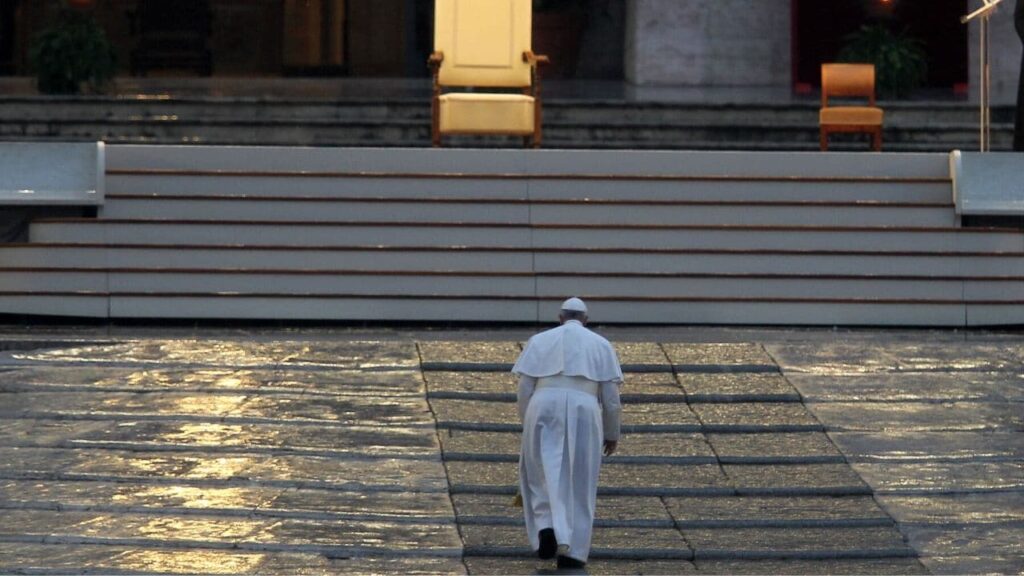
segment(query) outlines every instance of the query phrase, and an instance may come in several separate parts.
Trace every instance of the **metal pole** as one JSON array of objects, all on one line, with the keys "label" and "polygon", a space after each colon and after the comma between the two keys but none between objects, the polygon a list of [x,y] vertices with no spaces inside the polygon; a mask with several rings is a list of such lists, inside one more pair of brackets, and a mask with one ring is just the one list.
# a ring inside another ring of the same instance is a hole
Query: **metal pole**
[{"label": "metal pole", "polygon": [[991,110],[990,105],[991,78],[990,73],[990,59],[989,14],[982,17],[980,24],[981,28],[982,75],[981,98],[981,152],[989,152],[991,147],[990,114]]}]

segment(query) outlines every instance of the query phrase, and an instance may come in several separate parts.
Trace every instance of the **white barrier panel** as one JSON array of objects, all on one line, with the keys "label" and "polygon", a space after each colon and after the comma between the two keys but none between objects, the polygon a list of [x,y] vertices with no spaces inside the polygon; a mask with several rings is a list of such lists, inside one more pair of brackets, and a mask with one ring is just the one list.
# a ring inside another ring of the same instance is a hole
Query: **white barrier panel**
[{"label": "white barrier panel", "polygon": [[956,150],[950,154],[950,169],[953,180],[954,201],[958,215],[997,216],[1024,216],[1024,153],[967,153]]},{"label": "white barrier panel", "polygon": [[104,200],[105,162],[105,146],[103,142],[87,143],[58,143],[2,142],[0,146],[0,206],[65,205],[101,205]]}]

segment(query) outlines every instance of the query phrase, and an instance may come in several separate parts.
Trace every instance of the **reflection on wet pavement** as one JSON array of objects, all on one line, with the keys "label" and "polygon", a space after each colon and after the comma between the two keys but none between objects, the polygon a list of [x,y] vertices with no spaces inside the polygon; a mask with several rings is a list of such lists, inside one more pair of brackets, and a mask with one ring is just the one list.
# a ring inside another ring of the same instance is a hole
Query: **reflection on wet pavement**
[{"label": "reflection on wet pavement", "polygon": [[[253,342],[185,339],[136,341],[4,354],[11,369],[0,374],[0,503],[5,521],[0,528],[0,553],[7,542],[36,543],[35,554],[0,555],[0,572],[32,567],[119,572],[184,573],[330,572],[338,565],[331,557],[367,556],[355,565],[415,572],[418,565],[462,569],[456,557],[460,548],[432,414],[428,407],[415,344],[398,342]],[[62,556],[47,553],[50,548],[68,547]]]},{"label": "reflection on wet pavement", "polygon": [[[465,332],[428,341],[316,338],[311,331],[304,339],[144,338],[0,354],[0,572],[269,574],[340,573],[530,573],[551,567],[528,558],[519,510],[509,505],[517,480],[518,422],[514,408],[515,378],[505,370],[522,348],[519,336],[478,342]],[[620,344],[619,357],[636,372],[626,373],[623,443],[603,467],[592,573],[829,573],[1020,572],[1022,534],[1024,349],[1014,337],[977,342],[906,337],[881,344],[864,338],[808,341],[795,332],[776,341],[713,343],[634,341]]]},{"label": "reflection on wet pavement", "polygon": [[1024,411],[1020,410],[1024,392],[1024,347],[1018,337],[1011,336],[991,342],[972,341],[798,344],[779,344],[766,346],[858,474],[873,490],[878,501],[897,521],[904,535],[933,573],[1024,573],[1024,529],[1014,510],[1020,511],[1024,492]]}]

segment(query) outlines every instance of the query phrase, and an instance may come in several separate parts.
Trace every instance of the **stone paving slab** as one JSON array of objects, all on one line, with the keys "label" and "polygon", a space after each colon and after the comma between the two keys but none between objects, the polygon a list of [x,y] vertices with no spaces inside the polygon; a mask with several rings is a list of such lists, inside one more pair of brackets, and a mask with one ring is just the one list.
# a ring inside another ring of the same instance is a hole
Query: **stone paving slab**
[{"label": "stone paving slab", "polygon": [[1022,556],[1024,552],[1024,544],[1020,539],[1021,523],[1007,525],[985,524],[954,527],[946,526],[934,526],[902,525],[909,541],[924,557],[943,556],[954,550],[958,556],[1003,557]]},{"label": "stone paving slab", "polygon": [[[673,520],[660,497],[601,496],[597,501],[595,521],[597,525],[633,523],[664,527],[674,527]],[[472,523],[511,524],[521,525],[523,519],[523,509],[512,505],[512,498],[507,495],[477,494],[457,494],[452,497],[457,517],[461,523],[472,519]]]},{"label": "stone paving slab", "polygon": [[271,342],[233,341],[209,339],[197,340],[161,340],[155,339],[110,344],[10,353],[11,358],[25,362],[58,363],[133,364],[247,366],[280,366],[341,367],[350,369],[417,368],[420,360],[413,342],[390,341],[294,342],[281,341]]},{"label": "stone paving slab", "polygon": [[427,384],[427,389],[430,394],[449,393],[478,394],[493,394],[516,395],[518,387],[518,382],[514,374],[503,372],[451,372],[439,371],[437,372],[424,372],[424,378]]},{"label": "stone paving slab", "polygon": [[916,524],[979,524],[1024,522],[1024,492],[1016,492],[945,495],[905,496],[879,495],[877,500],[892,516],[901,522]]},{"label": "stone paving slab", "polygon": [[[500,424],[516,426],[520,425],[516,404],[511,402],[450,399],[431,399],[430,405],[433,409],[439,424],[443,427],[452,423],[473,423]],[[699,422],[687,404],[683,403],[625,403],[623,407],[622,423],[623,427],[667,427],[698,426]]]},{"label": "stone paving slab", "polygon": [[0,509],[86,509],[112,511],[169,511],[179,515],[194,514],[254,515],[268,517],[304,517],[314,519],[364,518],[402,522],[450,522],[453,515],[451,503],[444,493],[404,493],[358,492],[243,486],[223,488],[219,487],[178,485],[149,485],[94,482],[0,481]]},{"label": "stone paving slab", "polygon": [[704,425],[756,426],[760,427],[783,426],[820,426],[819,422],[802,404],[784,403],[728,403],[724,404],[695,404],[690,406]]},{"label": "stone paving slab", "polygon": [[403,551],[436,556],[458,556],[460,547],[458,532],[454,524],[423,523],[419,524],[403,523],[241,518],[131,514],[109,514],[67,511],[9,510],[4,513],[5,521],[0,527],[0,541],[16,536],[30,543],[34,537],[41,543],[57,542],[147,546],[156,547],[167,543],[204,548],[230,547],[255,551],[270,550],[296,552],[315,552],[332,554],[363,553],[390,554]]},{"label": "stone paving slab", "polygon": [[654,342],[614,342],[613,345],[619,360],[621,364],[631,364],[655,366],[658,365],[663,366],[666,371],[671,371],[671,363],[660,345]]},{"label": "stone paving slab", "polygon": [[731,484],[747,491],[757,491],[768,490],[782,492],[787,490],[820,492],[859,493],[869,492],[869,488],[847,464],[813,464],[811,465],[724,465],[723,469]]},{"label": "stone paving slab", "polygon": [[520,343],[513,341],[421,341],[417,343],[420,357],[424,363],[514,363],[521,351]]},{"label": "stone paving slab", "polygon": [[865,575],[904,575],[929,574],[928,570],[916,558],[888,558],[884,559],[820,560],[776,560],[770,559],[748,560],[698,560],[694,563],[699,573],[706,574],[738,575],[743,574],[761,575],[765,574],[810,575],[832,574]]},{"label": "stone paving slab", "polygon": [[643,402],[642,397],[646,395],[665,396],[676,401],[683,401],[685,397],[685,391],[674,374],[665,372],[651,372],[645,373],[629,372],[624,374],[624,383],[620,390],[623,397],[627,399],[634,397],[639,397],[638,401]]},{"label": "stone paving slab", "polygon": [[283,493],[286,489],[243,486],[226,488],[179,485],[153,486],[134,484],[90,482],[23,481],[0,481],[0,505],[6,508],[15,508],[27,506],[46,507],[53,509],[64,507],[84,507],[165,508],[192,509],[199,512],[209,509],[236,510],[250,512],[273,501]]},{"label": "stone paving slab", "polygon": [[346,558],[329,558],[319,554],[186,549],[145,548],[91,545],[0,543],[0,571],[5,573],[124,574],[290,574],[299,576],[326,574],[465,574],[464,566],[459,558],[415,557],[382,558],[378,557]]},{"label": "stone paving slab", "polygon": [[451,399],[430,399],[430,405],[441,428],[446,423],[478,423],[520,425],[516,404],[508,401],[490,401]]},{"label": "stone paving slab", "polygon": [[780,365],[786,367],[787,372],[807,372],[819,375],[850,375],[889,372],[938,371],[1015,372],[1021,363],[1018,343],[995,344],[991,343],[945,342],[939,344],[892,342],[881,344],[869,342],[827,342],[811,344],[766,344],[766,349]]},{"label": "stone paving slab", "polygon": [[1024,374],[1009,375],[1005,373],[955,373],[928,372],[924,373],[892,373],[846,376],[826,376],[802,373],[787,373],[787,378],[800,392],[808,402],[956,402],[977,401],[1000,402],[1024,400]]},{"label": "stone paving slab", "polygon": [[915,431],[952,431],[1019,430],[1024,429],[1024,412],[1018,405],[1003,403],[957,402],[940,404],[904,402],[896,403],[854,402],[830,402],[826,403],[807,403],[808,407],[823,421],[828,422],[829,430],[846,431],[900,430]]},{"label": "stone paving slab", "polygon": [[1010,556],[971,556],[965,555],[935,556],[925,557],[921,559],[923,563],[932,574],[940,575],[945,574],[953,575],[970,574],[1019,574],[1024,573],[1024,555],[1015,554]]},{"label": "stone paving slab", "polygon": [[922,460],[927,461],[950,460],[975,461],[998,460],[1024,460],[1024,444],[1019,435],[1008,431],[990,432],[906,432],[891,431],[866,433],[848,432],[832,432],[830,437],[842,451],[854,461],[896,462]]},{"label": "stone paving slab", "polygon": [[[631,576],[689,574],[697,571],[693,563],[683,560],[624,560],[601,558],[591,560],[583,571],[574,572],[580,574],[589,574],[595,576]],[[466,557],[465,562],[470,575],[525,575],[562,574],[573,574],[574,571],[565,570],[559,571],[555,569],[553,562],[519,557]]]},{"label": "stone paving slab", "polygon": [[86,421],[36,420],[27,419],[0,423],[0,434],[6,446],[95,449],[127,449],[145,451],[190,451],[229,452],[241,454],[268,453],[284,454],[291,453],[340,457],[357,455],[370,456],[434,456],[437,451],[437,437],[432,431],[423,427],[366,426],[341,428],[297,427],[285,424],[223,424],[212,422]]},{"label": "stone paving slab", "polygon": [[875,527],[837,528],[762,528],[684,529],[683,534],[694,550],[697,559],[715,556],[730,556],[735,558],[760,553],[787,554],[798,556],[804,553],[827,555],[834,553],[838,555],[863,553],[871,557],[871,551],[884,554],[899,551],[912,554],[899,531],[894,527]]},{"label": "stone paving slab", "polygon": [[169,391],[180,392],[236,392],[248,394],[275,394],[282,393],[327,394],[343,396],[388,395],[423,395],[423,381],[412,370],[380,371],[366,371],[331,369],[307,370],[263,370],[224,368],[186,369],[96,367],[92,366],[32,366],[0,372],[0,392],[59,391],[63,389],[82,392],[102,392],[106,391],[137,392]]},{"label": "stone paving slab", "polygon": [[[634,556],[640,558],[672,558],[687,559],[692,557],[692,553],[681,533],[673,528],[621,527],[595,527],[593,531],[591,558]],[[499,525],[470,525],[460,526],[467,556],[496,555],[531,555],[531,550],[524,530],[521,526]]]},{"label": "stone paving slab", "polygon": [[[728,480],[717,465],[649,465],[627,464],[603,464],[599,481],[599,494],[620,495],[634,491],[668,494],[679,491],[702,491],[712,489],[729,489]],[[514,493],[518,482],[518,463],[492,462],[445,462],[452,488],[456,493],[491,492]]]},{"label": "stone paving slab", "polygon": [[892,520],[870,496],[824,497],[803,496],[799,497],[769,497],[736,496],[732,497],[712,497],[698,498],[672,497],[663,499],[673,518],[683,526],[723,524],[735,527],[744,523],[748,525],[799,523],[811,525],[816,523],[871,522],[875,524],[891,524]]},{"label": "stone paving slab", "polygon": [[119,451],[90,451],[58,449],[13,449],[0,447],[0,478],[10,479],[25,478],[25,473],[37,478],[58,480],[71,478],[104,481],[203,481],[243,481],[255,483],[305,485],[357,490],[444,492],[447,487],[445,473],[438,461],[388,458],[350,458],[342,460],[315,457],[279,456],[213,456],[203,453],[154,453]]},{"label": "stone paving slab", "polygon": [[[606,459],[607,463],[627,458],[667,458],[690,459],[715,459],[715,454],[702,434],[688,433],[645,433],[627,435],[622,438],[616,455]],[[438,433],[446,459],[455,455],[473,457],[503,457],[507,459],[517,459],[520,451],[521,434],[509,432],[486,432],[455,430],[443,430]]]},{"label": "stone paving slab", "polygon": [[879,493],[987,492],[994,491],[1024,490],[1024,462],[967,462],[951,463],[941,462],[906,464],[890,463],[882,464],[855,462],[853,467],[860,476]]},{"label": "stone paving slab", "polygon": [[782,375],[770,373],[746,374],[693,374],[679,374],[678,379],[692,401],[706,400],[725,401],[737,401],[742,398],[753,397],[786,399],[799,402],[800,396],[796,389],[791,386]]},{"label": "stone paving slab", "polygon": [[156,394],[96,393],[0,393],[0,417],[105,419],[112,420],[151,416],[155,419],[167,420],[197,418],[230,419],[235,422],[257,419],[264,421],[317,422],[339,424],[427,424],[432,422],[427,403],[420,397],[381,397],[377,396],[347,397],[314,396],[272,397],[237,394],[198,394],[165,392]]},{"label": "stone paving slab", "polygon": [[773,360],[758,343],[663,343],[662,347],[673,365],[765,365],[774,364]]},{"label": "stone paving slab", "polygon": [[758,458],[838,458],[842,455],[824,432],[799,432],[793,433],[729,434],[707,434],[707,439],[718,456],[723,459]]},{"label": "stone paving slab", "polygon": [[[461,398],[466,400],[483,397],[493,400],[514,401],[518,388],[518,382],[515,376],[507,372],[439,371],[427,371],[424,375],[431,398]],[[631,372],[625,374],[625,383],[621,390],[623,397],[645,402],[644,396],[665,397],[681,402],[685,400],[685,392],[671,372],[651,372],[645,373]]]}]

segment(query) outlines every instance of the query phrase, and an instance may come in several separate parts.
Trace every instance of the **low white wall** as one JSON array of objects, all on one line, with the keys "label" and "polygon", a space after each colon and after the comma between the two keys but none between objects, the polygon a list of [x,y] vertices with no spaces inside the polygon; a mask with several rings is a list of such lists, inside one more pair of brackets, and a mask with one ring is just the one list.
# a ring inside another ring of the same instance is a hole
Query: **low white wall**
[{"label": "low white wall", "polygon": [[5,142],[0,144],[0,205],[28,206],[35,205],[99,205],[103,203],[105,175],[105,147],[102,142],[80,143]]}]

